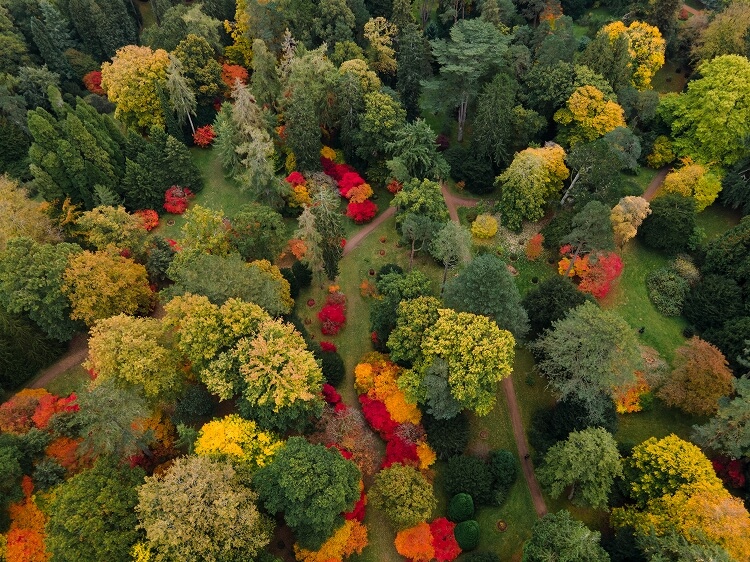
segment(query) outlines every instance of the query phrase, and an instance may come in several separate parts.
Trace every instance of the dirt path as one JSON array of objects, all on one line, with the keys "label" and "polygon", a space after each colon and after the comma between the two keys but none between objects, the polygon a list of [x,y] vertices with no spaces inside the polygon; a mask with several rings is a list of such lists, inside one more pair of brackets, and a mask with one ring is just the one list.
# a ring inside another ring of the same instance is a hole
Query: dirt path
[{"label": "dirt path", "polygon": [[367,236],[383,223],[391,217],[395,215],[396,211],[396,207],[389,207],[376,218],[360,230],[348,240],[344,248],[343,256],[345,256],[355,249],[362,241]]},{"label": "dirt path", "polygon": [[45,388],[54,379],[66,371],[82,363],[86,358],[88,354],[88,338],[86,333],[79,333],[70,342],[68,351],[57,361],[45,369],[35,378],[26,384],[24,388]]},{"label": "dirt path", "polygon": [[[536,514],[541,517],[548,513],[542,492],[535,474],[533,464],[530,458],[529,448],[518,402],[511,377],[506,377],[501,384],[506,397],[506,401],[522,470],[528,486]],[[441,188],[451,219],[455,222],[459,222],[457,207],[473,207],[477,205],[478,200],[459,197],[451,193],[444,183]]]},{"label": "dirt path", "polygon": [[664,167],[659,170],[656,175],[649,184],[643,194],[642,197],[648,201],[651,201],[657,192],[664,180],[670,169],[669,167]]},{"label": "dirt path", "polygon": [[703,14],[703,10],[697,10],[691,7],[686,4],[683,4],[682,9],[683,9],[687,12],[695,16]]}]

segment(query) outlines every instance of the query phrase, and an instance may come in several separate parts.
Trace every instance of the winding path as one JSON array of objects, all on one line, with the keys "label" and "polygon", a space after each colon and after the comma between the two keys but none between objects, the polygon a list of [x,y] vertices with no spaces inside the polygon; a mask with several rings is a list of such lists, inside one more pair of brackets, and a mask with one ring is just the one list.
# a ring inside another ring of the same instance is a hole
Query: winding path
[{"label": "winding path", "polygon": [[355,249],[360,244],[364,238],[370,234],[385,221],[395,215],[396,211],[396,207],[389,207],[371,222],[361,229],[347,241],[342,255],[345,256]]},{"label": "winding path", "polygon": [[658,191],[671,168],[668,166],[662,168],[658,171],[656,175],[651,181],[644,192],[642,197],[650,202]]},{"label": "winding path", "polygon": [[[521,415],[520,406],[517,399],[511,377],[506,377],[501,383],[506,399],[509,415],[523,473],[527,483],[535,510],[538,516],[541,517],[548,513],[542,492],[534,471],[534,467],[530,457],[529,447]],[[459,197],[452,193],[444,183],[441,188],[451,219],[455,222],[459,222],[457,207],[475,207],[479,200]]]},{"label": "winding path", "polygon": [[74,336],[69,345],[68,350],[60,359],[48,367],[42,370],[39,375],[25,384],[25,388],[46,388],[49,383],[60,375],[72,368],[83,363],[88,354],[88,338],[86,333],[79,333]]}]

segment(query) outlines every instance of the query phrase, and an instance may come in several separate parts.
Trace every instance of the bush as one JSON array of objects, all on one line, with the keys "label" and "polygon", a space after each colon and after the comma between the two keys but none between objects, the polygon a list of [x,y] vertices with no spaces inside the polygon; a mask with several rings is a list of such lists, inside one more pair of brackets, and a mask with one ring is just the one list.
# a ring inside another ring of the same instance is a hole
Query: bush
[{"label": "bush", "polygon": [[453,496],[460,493],[466,493],[471,495],[476,505],[487,505],[491,503],[493,494],[492,493],[493,478],[488,465],[479,458],[466,455],[461,455],[449,459],[446,467],[444,485],[447,496]]},{"label": "bush", "polygon": [[327,383],[337,388],[345,378],[346,370],[343,360],[339,353],[335,352],[326,352],[324,351],[320,353],[322,371]]},{"label": "bush", "polygon": [[324,335],[336,335],[340,330],[346,321],[345,311],[345,305],[330,303],[325,305],[318,314],[318,318],[321,323],[321,330]]},{"label": "bush", "polygon": [[672,262],[672,268],[675,272],[675,273],[688,282],[691,286],[697,283],[701,277],[700,272],[693,262],[691,257],[682,255],[684,256],[679,256]]},{"label": "bush", "polygon": [[186,389],[183,395],[178,401],[175,410],[174,417],[178,422],[187,423],[194,421],[198,418],[204,417],[210,415],[214,409],[214,402],[212,396],[203,385],[190,385]]},{"label": "bush", "polygon": [[50,458],[45,458],[38,463],[35,467],[33,477],[34,488],[44,491],[48,489],[64,480],[67,470],[55,460]]},{"label": "bush", "polygon": [[459,493],[452,497],[449,503],[447,511],[448,519],[456,523],[459,523],[473,518],[475,510],[474,509],[474,503],[471,495],[464,493]]},{"label": "bush", "polygon": [[479,541],[480,530],[479,525],[476,520],[468,520],[457,524],[454,530],[455,537],[459,545],[463,551],[467,551],[475,549],[478,545]]},{"label": "bush", "polygon": [[430,446],[435,452],[438,459],[442,460],[446,460],[454,456],[462,454],[468,444],[469,438],[469,425],[466,417],[462,412],[455,417],[448,419],[437,419],[428,414],[424,414],[422,418],[422,424],[427,434],[427,441]]},{"label": "bush", "polygon": [[391,273],[403,274],[403,268],[396,264],[392,263],[384,264],[377,272],[376,277],[376,284],[380,282],[383,277]]},{"label": "bush", "polygon": [[646,277],[646,285],[648,292],[649,298],[659,312],[666,316],[677,316],[681,314],[683,306],[686,296],[690,289],[689,283],[670,268],[662,268],[648,273]]},{"label": "bush", "polygon": [[361,202],[350,202],[347,207],[346,216],[352,219],[357,224],[362,224],[370,222],[375,216],[377,214],[378,206],[369,199]]},{"label": "bush", "polygon": [[715,275],[708,275],[694,286],[686,298],[683,307],[684,317],[700,331],[710,328],[719,328],[728,320],[741,315],[743,310],[742,299],[742,290],[734,280],[727,277]]},{"label": "bush", "polygon": [[492,215],[482,214],[477,216],[476,220],[472,223],[471,230],[472,235],[478,238],[483,239],[493,238],[498,230],[498,225],[497,221]]},{"label": "bush", "polygon": [[518,466],[515,456],[512,452],[502,449],[498,449],[490,453],[488,465],[492,476],[494,480],[494,484],[495,488],[501,487],[506,488],[510,488],[517,478]]}]

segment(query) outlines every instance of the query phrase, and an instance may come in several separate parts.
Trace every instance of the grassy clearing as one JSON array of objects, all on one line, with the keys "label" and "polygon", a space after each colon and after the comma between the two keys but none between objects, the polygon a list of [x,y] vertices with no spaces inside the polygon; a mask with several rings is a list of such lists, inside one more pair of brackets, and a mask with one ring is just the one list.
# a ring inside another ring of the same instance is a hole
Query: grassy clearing
[{"label": "grassy clearing", "polygon": [[51,393],[60,396],[67,396],[71,393],[80,391],[90,380],[89,375],[81,365],[77,365],[64,372],[49,383],[45,388]]},{"label": "grassy clearing", "polygon": [[660,399],[655,399],[652,409],[646,412],[639,412],[618,416],[619,424],[616,439],[622,443],[637,444],[651,437],[662,438],[673,433],[685,440],[689,439],[693,425],[705,423],[708,419],[688,415],[676,409],[667,407]]},{"label": "grassy clearing", "polygon": [[678,67],[674,62],[666,62],[662,68],[656,73],[652,79],[652,86],[654,90],[661,93],[680,92],[684,89],[687,82],[687,77],[683,69]]},{"label": "grassy clearing", "polygon": [[741,214],[735,210],[729,209],[718,204],[714,204],[697,215],[697,226],[703,229],[706,235],[706,242],[712,241],[734,226],[738,224],[741,218]]},{"label": "grassy clearing", "polygon": [[645,167],[641,167],[636,175],[622,174],[625,178],[635,183],[641,187],[644,193],[650,183],[659,171],[649,168]]},{"label": "grassy clearing", "polygon": [[622,253],[623,271],[618,283],[607,297],[601,303],[604,308],[616,310],[634,329],[645,328],[644,332],[640,337],[643,343],[656,349],[666,360],[671,362],[675,349],[684,343],[685,339],[681,332],[687,325],[682,317],[665,317],[658,312],[648,298],[645,282],[645,277],[648,272],[667,266],[669,262],[669,258],[648,249],[637,238],[627,245]]}]

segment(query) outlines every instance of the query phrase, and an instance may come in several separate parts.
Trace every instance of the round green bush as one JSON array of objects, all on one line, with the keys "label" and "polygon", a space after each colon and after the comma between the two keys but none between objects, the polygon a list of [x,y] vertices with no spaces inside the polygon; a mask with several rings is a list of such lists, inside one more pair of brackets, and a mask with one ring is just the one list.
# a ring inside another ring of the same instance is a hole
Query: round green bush
[{"label": "round green bush", "polygon": [[690,289],[690,285],[688,281],[679,275],[674,270],[666,268],[661,268],[648,273],[646,277],[646,282],[649,298],[659,312],[666,316],[677,316],[681,314],[685,299]]},{"label": "round green bush", "polygon": [[509,488],[516,480],[518,469],[518,464],[515,456],[511,451],[501,449],[490,452],[489,463],[489,468],[494,480],[495,487]]},{"label": "round green bush", "polygon": [[449,503],[447,512],[449,520],[458,523],[471,519],[474,515],[474,503],[472,498],[469,494],[463,493],[459,493],[452,497]]},{"label": "round green bush", "polygon": [[452,496],[461,493],[465,493],[471,495],[476,506],[491,504],[492,498],[492,489],[493,479],[488,465],[477,457],[462,455],[449,459],[446,467],[444,484],[447,495]]},{"label": "round green bush", "polygon": [[442,460],[446,460],[454,456],[462,454],[468,444],[469,438],[469,430],[468,421],[465,415],[461,413],[453,418],[447,419],[437,419],[428,414],[423,415],[422,424],[427,434],[427,441],[430,446],[435,452],[438,459]]},{"label": "round green bush", "polygon": [[338,352],[327,352],[321,351],[320,355],[322,371],[327,383],[337,388],[345,378],[345,366],[342,358]]},{"label": "round green bush", "polygon": [[458,544],[463,551],[467,551],[475,549],[478,545],[479,541],[480,530],[479,525],[476,520],[468,520],[457,524],[454,530],[455,537]]}]

